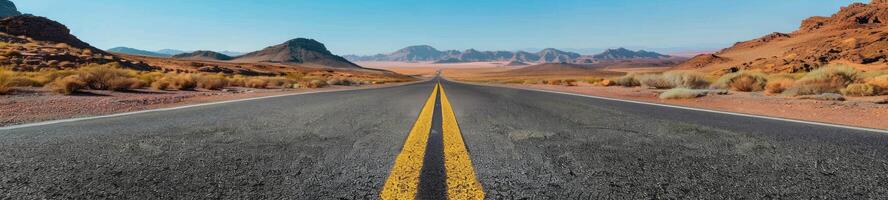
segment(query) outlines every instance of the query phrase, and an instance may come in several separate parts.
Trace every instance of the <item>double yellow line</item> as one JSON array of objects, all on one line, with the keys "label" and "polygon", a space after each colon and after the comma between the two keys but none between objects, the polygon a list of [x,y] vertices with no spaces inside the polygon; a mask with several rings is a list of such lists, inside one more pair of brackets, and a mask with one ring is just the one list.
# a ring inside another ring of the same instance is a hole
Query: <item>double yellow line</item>
[{"label": "double yellow line", "polygon": [[443,89],[440,84],[436,84],[422,111],[406,140],[401,152],[398,156],[387,180],[380,194],[380,199],[414,199],[417,195],[424,158],[432,123],[436,98],[440,92],[441,98],[442,122],[445,164],[447,192],[448,199],[484,199],[483,188],[476,178],[473,166],[465,145],[451,105]]}]

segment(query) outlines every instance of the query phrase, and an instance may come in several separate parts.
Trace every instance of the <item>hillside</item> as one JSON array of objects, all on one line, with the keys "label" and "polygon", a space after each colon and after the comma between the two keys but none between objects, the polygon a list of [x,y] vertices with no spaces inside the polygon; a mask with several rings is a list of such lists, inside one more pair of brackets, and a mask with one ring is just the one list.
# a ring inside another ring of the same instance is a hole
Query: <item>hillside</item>
[{"label": "hillside", "polygon": [[137,62],[130,62],[96,48],[72,35],[67,27],[62,24],[44,17],[29,15],[19,15],[0,19],[0,42],[4,43],[0,49],[0,65],[11,66],[13,70],[24,71],[35,71],[47,69],[56,69],[71,68],[86,64],[94,63],[99,64],[116,62],[126,67],[143,70],[155,69],[153,67]]},{"label": "hillside", "polygon": [[597,74],[602,73],[603,66],[597,65],[574,64],[566,63],[545,63],[543,64],[533,65],[517,69],[506,71],[498,74],[498,75],[509,76],[532,76],[555,75],[580,75]]},{"label": "hillside", "polygon": [[268,47],[262,50],[249,53],[233,58],[232,61],[242,63],[270,63],[293,64],[308,64],[320,67],[343,68],[348,68],[361,69],[363,68],[339,56],[333,54],[321,43],[312,39],[298,38],[277,45]]},{"label": "hillside", "polygon": [[172,56],[173,58],[187,60],[196,60],[215,61],[219,61],[232,60],[233,58],[227,55],[220,53],[212,51],[207,51],[199,50],[201,51],[196,51],[189,53],[185,53],[179,54]]},{"label": "hillside", "polygon": [[791,33],[774,33],[752,40],[741,42],[713,54],[705,54],[697,56],[677,67],[677,69],[693,69],[718,74],[741,70],[759,70],[767,72],[798,72],[809,71],[830,64],[844,64],[865,70],[880,69],[888,69],[888,51],[888,28],[882,20],[888,19],[888,0],[875,0],[870,4],[854,3],[842,9],[830,17],[812,17],[803,21],[799,29]]},{"label": "hillside", "polygon": [[168,54],[164,54],[156,52],[138,49],[126,47],[116,47],[107,50],[108,52],[121,53],[135,55],[149,56],[156,57],[170,57],[172,56]]}]

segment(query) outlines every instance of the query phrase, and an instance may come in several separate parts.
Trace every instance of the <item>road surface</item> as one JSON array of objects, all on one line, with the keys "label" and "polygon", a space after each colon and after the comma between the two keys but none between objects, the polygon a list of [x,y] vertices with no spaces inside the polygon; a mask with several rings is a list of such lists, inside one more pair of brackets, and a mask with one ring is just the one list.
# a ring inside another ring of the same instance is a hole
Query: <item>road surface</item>
[{"label": "road surface", "polygon": [[372,199],[405,196],[444,200],[448,195],[493,199],[723,199],[745,198],[752,199],[888,199],[888,134],[807,124],[532,91],[470,85],[438,79],[431,81],[395,87],[298,95],[195,107],[13,129],[0,132],[0,199],[219,199]]}]

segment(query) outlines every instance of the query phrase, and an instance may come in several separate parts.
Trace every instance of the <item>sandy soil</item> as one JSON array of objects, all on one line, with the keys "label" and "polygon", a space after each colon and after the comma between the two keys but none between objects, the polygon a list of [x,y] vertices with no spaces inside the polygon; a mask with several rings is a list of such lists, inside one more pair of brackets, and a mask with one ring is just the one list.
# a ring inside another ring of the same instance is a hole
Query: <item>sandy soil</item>
[{"label": "sandy soil", "polygon": [[636,88],[614,87],[602,87],[583,84],[576,86],[537,85],[513,84],[497,84],[495,85],[516,88],[529,88],[573,93],[632,100],[665,104],[749,114],[819,122],[888,130],[888,102],[888,96],[870,97],[850,97],[845,101],[823,101],[776,96],[768,96],[758,92],[732,92],[727,95],[712,95],[694,99],[672,100],[663,100],[656,97],[662,90]]},{"label": "sandy soil", "polygon": [[0,126],[6,126],[44,121],[93,116],[179,106],[247,98],[318,91],[335,91],[393,86],[408,83],[394,83],[392,84],[370,85],[353,87],[337,86],[318,89],[268,89],[234,88],[221,91],[163,91],[141,90],[130,92],[86,91],[87,93],[67,96],[44,91],[39,88],[19,88],[16,95],[0,95]]}]

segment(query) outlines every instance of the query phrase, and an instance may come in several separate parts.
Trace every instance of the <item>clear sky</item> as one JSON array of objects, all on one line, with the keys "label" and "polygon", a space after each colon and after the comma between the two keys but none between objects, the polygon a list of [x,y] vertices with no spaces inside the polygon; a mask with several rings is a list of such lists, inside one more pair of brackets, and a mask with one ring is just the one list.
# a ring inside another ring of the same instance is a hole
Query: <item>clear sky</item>
[{"label": "clear sky", "polygon": [[298,37],[314,38],[324,43],[336,54],[370,54],[390,52],[409,45],[427,44],[443,49],[513,50],[531,48],[599,48],[625,46],[653,48],[682,47],[712,48],[750,39],[775,31],[788,32],[797,28],[802,20],[812,15],[830,15],[843,6],[861,0],[606,0],[438,0],[172,0],[13,0],[22,12],[47,17],[66,24],[77,37],[100,48],[123,46],[152,50],[167,48],[193,50],[197,49],[251,51]]}]

